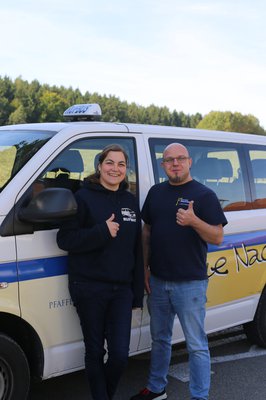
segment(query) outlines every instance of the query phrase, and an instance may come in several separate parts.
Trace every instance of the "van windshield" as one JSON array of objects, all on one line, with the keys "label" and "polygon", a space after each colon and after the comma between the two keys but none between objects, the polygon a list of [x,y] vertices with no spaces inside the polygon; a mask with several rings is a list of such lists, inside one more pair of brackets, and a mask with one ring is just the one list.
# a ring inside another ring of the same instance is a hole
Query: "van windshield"
[{"label": "van windshield", "polygon": [[38,150],[55,134],[55,132],[45,131],[17,130],[0,130],[0,192],[16,174]]}]

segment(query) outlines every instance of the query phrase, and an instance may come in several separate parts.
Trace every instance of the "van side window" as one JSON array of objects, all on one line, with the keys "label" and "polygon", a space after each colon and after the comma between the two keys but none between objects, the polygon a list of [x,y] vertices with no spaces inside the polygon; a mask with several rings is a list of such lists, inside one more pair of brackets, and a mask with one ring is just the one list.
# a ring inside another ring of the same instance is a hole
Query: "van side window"
[{"label": "van side window", "polygon": [[[191,173],[192,177],[210,188],[216,193],[221,205],[225,211],[232,211],[246,209],[250,209],[251,205],[248,192],[246,194],[245,185],[245,181],[247,181],[247,176],[244,165],[244,158],[240,146],[228,143],[209,142],[186,140],[177,141],[186,146],[193,161],[191,169]],[[156,183],[162,182],[167,179],[166,175],[161,164],[164,149],[167,145],[177,140],[150,139],[150,147],[153,167],[154,177]]]},{"label": "van side window", "polygon": [[253,196],[253,208],[266,208],[266,149],[256,148],[249,150],[249,154],[251,169],[251,181],[254,185]]},{"label": "van side window", "polygon": [[87,176],[94,172],[98,162],[98,156],[102,149],[109,144],[116,143],[121,145],[127,153],[129,157],[129,163],[127,171],[130,187],[130,191],[132,191],[135,195],[137,191],[136,184],[135,144],[133,139],[124,139],[111,137],[113,138],[92,138],[75,142],[61,152],[50,164],[37,180],[44,182],[45,187],[60,187],[67,188],[75,192],[80,187]]},{"label": "van side window", "polygon": [[127,171],[129,189],[133,194],[138,195],[138,190],[136,182],[137,178],[136,149],[135,140],[132,138],[100,137],[102,138],[89,138],[74,142],[60,153],[39,176],[32,185],[32,192],[33,196],[43,189],[51,187],[57,187],[70,189],[74,193],[80,188],[82,187],[84,179],[95,171],[98,163],[98,156],[104,147],[110,144],[120,144],[125,150],[129,157],[129,161]]}]

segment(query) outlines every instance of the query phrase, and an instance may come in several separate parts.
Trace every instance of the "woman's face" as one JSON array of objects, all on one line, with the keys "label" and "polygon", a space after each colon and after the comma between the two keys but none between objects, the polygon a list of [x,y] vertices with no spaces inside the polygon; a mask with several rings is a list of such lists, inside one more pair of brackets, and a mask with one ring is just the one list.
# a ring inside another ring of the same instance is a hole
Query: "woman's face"
[{"label": "woman's face", "polygon": [[100,174],[100,183],[106,188],[114,191],[118,190],[120,183],[125,179],[126,175],[126,171],[127,167],[125,157],[123,152],[117,151],[109,151],[106,157],[102,163],[98,167]]}]

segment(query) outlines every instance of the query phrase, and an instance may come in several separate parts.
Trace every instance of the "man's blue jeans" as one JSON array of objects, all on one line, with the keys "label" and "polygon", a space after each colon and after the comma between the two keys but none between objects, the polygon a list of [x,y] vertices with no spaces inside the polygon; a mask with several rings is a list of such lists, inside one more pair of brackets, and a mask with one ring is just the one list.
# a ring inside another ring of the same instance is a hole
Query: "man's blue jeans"
[{"label": "man's blue jeans", "polygon": [[171,342],[174,319],[177,314],[183,330],[189,355],[190,381],[190,389],[191,399],[197,399],[204,400],[208,399],[210,383],[210,358],[207,338],[204,328],[206,293],[208,282],[207,280],[174,282],[168,281],[164,281],[153,276],[152,275],[150,281],[151,293],[148,299],[148,305],[151,318],[151,324],[152,346],[150,372],[147,388],[156,393],[160,392],[167,386],[167,377],[171,356]]},{"label": "man's blue jeans", "polygon": [[[128,359],[131,327],[132,305],[133,296],[131,286],[126,284],[116,284],[104,282],[90,281],[85,282],[69,282],[70,293],[78,313],[84,338],[85,348],[85,361],[86,373],[88,378],[93,400],[109,400],[113,398],[115,392],[122,373],[126,366]],[[104,343],[106,339],[108,350],[108,358],[106,363],[104,363],[104,356],[105,354]]]}]

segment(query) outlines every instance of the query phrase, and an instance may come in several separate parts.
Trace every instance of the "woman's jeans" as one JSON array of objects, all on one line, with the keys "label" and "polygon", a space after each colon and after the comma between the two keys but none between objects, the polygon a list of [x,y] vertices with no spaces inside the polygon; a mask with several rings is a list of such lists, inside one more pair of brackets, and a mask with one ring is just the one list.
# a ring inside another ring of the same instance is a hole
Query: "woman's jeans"
[{"label": "woman's jeans", "polygon": [[191,399],[208,399],[210,383],[210,358],[207,339],[204,328],[206,293],[208,282],[207,280],[195,281],[184,281],[178,282],[164,281],[153,276],[152,275],[150,281],[151,293],[148,299],[148,305],[151,318],[151,324],[152,346],[150,372],[147,388],[156,393],[162,392],[167,384],[167,377],[171,356],[171,340],[175,315],[177,315],[183,330],[189,355],[190,381],[190,389]]},{"label": "woman's jeans", "polygon": [[[93,400],[111,400],[117,388],[118,383],[127,363],[128,357],[131,327],[132,305],[132,291],[130,285],[122,284],[116,284],[93,281],[87,282],[70,282],[69,287],[70,293],[80,319],[85,345],[85,365]],[[106,363],[104,363],[104,356],[106,352],[104,348],[105,340],[106,340],[108,356]]]}]

